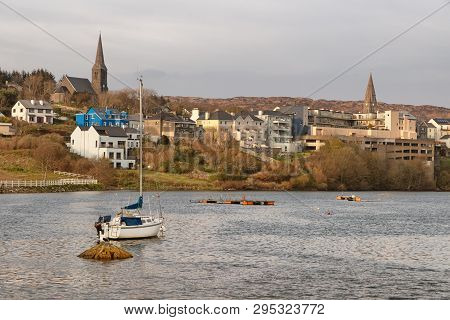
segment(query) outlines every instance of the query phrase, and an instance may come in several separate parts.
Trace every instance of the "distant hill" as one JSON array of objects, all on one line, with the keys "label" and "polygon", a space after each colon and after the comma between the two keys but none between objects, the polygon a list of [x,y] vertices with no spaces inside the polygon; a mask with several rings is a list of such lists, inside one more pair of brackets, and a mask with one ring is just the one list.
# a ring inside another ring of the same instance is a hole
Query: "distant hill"
[{"label": "distant hill", "polygon": [[[272,109],[278,107],[289,105],[305,105],[313,109],[321,109],[319,108],[355,113],[362,112],[363,101],[348,101],[326,100],[314,100],[306,98],[282,97],[238,97],[223,99],[173,96],[166,97],[172,105],[179,107],[183,107],[189,110],[195,107],[206,110],[213,110],[218,109],[232,111],[239,109]],[[439,107],[428,105],[423,105],[419,106],[399,104],[390,104],[378,102],[378,110],[383,111],[387,110],[408,111],[420,120],[427,121],[432,118],[450,118],[450,108]]]}]

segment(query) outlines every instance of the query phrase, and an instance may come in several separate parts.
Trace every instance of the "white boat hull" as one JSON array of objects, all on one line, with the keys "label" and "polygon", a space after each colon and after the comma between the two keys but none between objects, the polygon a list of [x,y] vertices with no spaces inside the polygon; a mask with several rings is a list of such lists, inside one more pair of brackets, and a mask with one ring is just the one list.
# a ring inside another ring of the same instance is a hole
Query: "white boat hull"
[{"label": "white boat hull", "polygon": [[141,225],[134,226],[116,225],[105,225],[103,229],[105,236],[109,239],[134,239],[155,237],[159,235],[158,234],[162,226],[163,222],[162,220],[158,220],[152,222]]}]

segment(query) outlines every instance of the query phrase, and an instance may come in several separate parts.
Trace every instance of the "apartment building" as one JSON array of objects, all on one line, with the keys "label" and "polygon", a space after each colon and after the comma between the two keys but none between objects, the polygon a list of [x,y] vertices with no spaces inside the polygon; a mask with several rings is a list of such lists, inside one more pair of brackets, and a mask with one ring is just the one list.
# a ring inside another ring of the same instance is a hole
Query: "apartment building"
[{"label": "apartment building", "polygon": [[234,139],[240,142],[241,147],[247,148],[251,148],[260,147],[265,143],[265,130],[266,126],[263,120],[259,118],[252,113],[243,111],[236,114],[234,118],[232,130],[232,134]]},{"label": "apartment building", "polygon": [[149,136],[152,141],[157,141],[164,136],[172,140],[176,140],[184,138],[194,138],[196,135],[196,123],[192,120],[183,118],[172,113],[166,112],[160,112],[160,113],[145,119],[144,124],[145,134]]}]

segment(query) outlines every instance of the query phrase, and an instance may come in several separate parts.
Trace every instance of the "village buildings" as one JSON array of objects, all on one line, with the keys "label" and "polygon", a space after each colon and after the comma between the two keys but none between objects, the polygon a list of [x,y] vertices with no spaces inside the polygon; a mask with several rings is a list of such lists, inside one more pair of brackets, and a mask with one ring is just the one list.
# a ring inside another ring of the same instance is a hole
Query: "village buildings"
[{"label": "village buildings", "polygon": [[41,100],[19,100],[13,107],[11,111],[11,117],[23,121],[30,123],[43,124],[53,124],[54,116],[53,108],[49,102]]},{"label": "village buildings", "polygon": [[248,148],[255,148],[260,147],[265,144],[265,128],[264,121],[256,116],[249,112],[242,111],[234,116],[232,128],[232,134],[234,139],[240,142],[241,147]]},{"label": "village buildings", "polygon": [[133,169],[135,166],[135,160],[132,154],[132,149],[139,147],[139,136],[135,129],[128,130],[118,127],[108,127],[100,126],[78,127],[71,133],[69,147],[72,152],[86,158],[95,159],[99,159],[103,158],[109,160],[113,168],[122,168]]},{"label": "village buildings", "polygon": [[77,98],[78,97],[84,100],[94,102],[95,100],[95,92],[90,81],[88,79],[69,76],[64,74],[62,78],[58,83],[55,90],[50,99],[54,103],[67,103]]},{"label": "village buildings", "polygon": [[156,142],[161,140],[165,136],[171,140],[188,139],[192,139],[196,136],[197,132],[196,123],[192,120],[183,118],[172,113],[166,112],[159,112],[159,113],[144,119],[144,127],[145,133],[152,141]]},{"label": "village buildings", "polygon": [[123,111],[119,111],[113,108],[103,107],[92,107],[85,113],[80,113],[75,115],[76,125],[81,127],[100,126],[109,126],[124,127],[128,127],[128,113]]},{"label": "village buildings", "polygon": [[54,103],[67,103],[73,100],[79,100],[93,102],[97,100],[99,94],[108,91],[107,80],[107,69],[104,58],[102,40],[100,35],[98,40],[96,56],[95,62],[92,68],[92,82],[86,78],[82,78],[65,75],[63,77],[57,84],[55,90],[50,99]]},{"label": "village buildings", "polygon": [[[220,110],[218,110],[211,113],[209,112],[205,112],[199,115],[196,120],[197,125],[201,127],[206,131],[211,130],[209,131],[214,131],[219,133],[223,133],[232,134],[234,117],[230,113]],[[197,110],[194,109],[191,120],[196,117],[194,115]]]}]

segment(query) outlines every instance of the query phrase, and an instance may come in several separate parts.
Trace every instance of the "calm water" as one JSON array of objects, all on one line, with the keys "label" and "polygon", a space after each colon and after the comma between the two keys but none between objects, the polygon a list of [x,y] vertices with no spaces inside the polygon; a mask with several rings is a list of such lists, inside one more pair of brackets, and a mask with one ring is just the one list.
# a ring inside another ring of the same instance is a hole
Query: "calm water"
[{"label": "calm water", "polygon": [[[122,246],[134,254],[134,258],[122,261],[102,262],[79,259],[77,255],[95,243],[96,235],[93,223],[98,217],[127,203],[135,194],[123,192],[0,195],[0,299],[231,299],[383,299],[396,298],[429,299],[450,299],[450,193],[359,193],[370,202],[354,203],[334,200],[336,193],[248,193],[247,198],[272,199],[278,201],[275,207],[222,206],[191,204],[188,200],[221,195],[212,193],[167,192],[162,194],[162,201],[167,220],[167,233],[165,239],[152,239],[120,242]],[[331,209],[335,215],[328,216],[323,213]],[[154,201],[152,192],[145,195]],[[239,198],[242,194],[236,193],[232,196]]]}]

